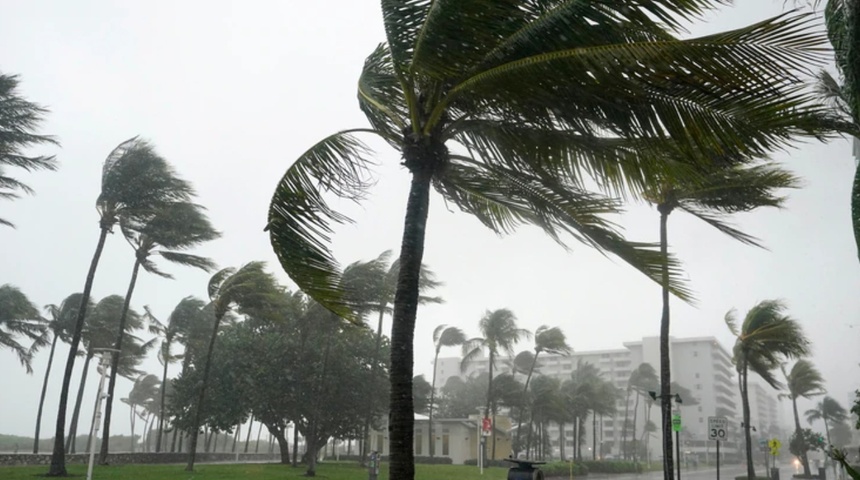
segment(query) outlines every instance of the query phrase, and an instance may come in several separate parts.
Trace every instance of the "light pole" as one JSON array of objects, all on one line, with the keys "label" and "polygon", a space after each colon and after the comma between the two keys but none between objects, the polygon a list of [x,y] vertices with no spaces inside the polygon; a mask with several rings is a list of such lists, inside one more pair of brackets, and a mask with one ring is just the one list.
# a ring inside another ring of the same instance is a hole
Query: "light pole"
[{"label": "light pole", "polygon": [[[681,427],[680,406],[683,402],[681,396],[678,394],[673,394],[669,393],[670,400],[674,400],[677,406],[677,426],[675,426],[675,418],[673,418],[673,428],[675,431],[675,446],[676,452],[675,456],[677,476],[677,480],[681,480],[680,444],[679,435]],[[652,400],[662,399],[663,395],[657,395],[657,393],[653,391],[648,392]]]},{"label": "light pole", "polygon": [[92,350],[101,352],[99,365],[98,368],[101,372],[96,401],[95,412],[93,416],[90,434],[90,451],[87,474],[87,480],[91,480],[93,471],[94,459],[96,447],[96,439],[101,419],[101,410],[102,400],[108,396],[103,392],[106,375],[111,358],[110,352],[115,352],[119,353],[119,350],[108,348],[96,348]]},{"label": "light pole", "polygon": [[477,439],[478,461],[478,465],[482,476],[484,467],[484,456],[485,438],[483,435],[483,426],[484,418],[486,418],[485,407],[483,406],[476,407],[478,412],[477,429]]}]

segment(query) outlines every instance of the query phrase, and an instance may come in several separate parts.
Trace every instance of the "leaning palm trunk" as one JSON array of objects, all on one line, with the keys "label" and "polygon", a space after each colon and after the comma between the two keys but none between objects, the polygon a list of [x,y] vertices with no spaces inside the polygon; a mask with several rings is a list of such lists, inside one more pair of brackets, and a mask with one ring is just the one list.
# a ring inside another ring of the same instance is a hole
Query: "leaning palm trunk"
[{"label": "leaning palm trunk", "polygon": [[215,320],[212,333],[209,342],[204,366],[202,382],[198,396],[192,428],[189,433],[189,456],[185,471],[191,472],[194,468],[198,438],[198,432],[202,416],[202,412],[211,364],[215,344],[222,316],[218,316]]},{"label": "leaning palm trunk", "polygon": [[40,433],[42,415],[48,380],[51,370],[56,345],[58,338],[56,332],[53,337],[44,379],[41,391],[39,405],[37,413],[37,417],[33,448],[33,454],[38,454]]},{"label": "leaning palm trunk", "polygon": [[739,381],[741,385],[741,390],[743,417],[743,426],[745,442],[747,469],[747,473],[749,480],[755,479],[755,473],[753,460],[750,427],[750,407],[748,393],[748,366],[746,360],[743,360],[741,371],[739,377]]},{"label": "leaning palm trunk", "polygon": [[425,146],[410,146],[405,155],[407,166],[411,168],[413,176],[406,211],[400,257],[400,268],[395,297],[392,327],[390,374],[391,389],[390,394],[390,455],[389,478],[413,479],[415,470],[413,445],[414,425],[414,412],[412,392],[414,327],[416,319],[419,293],[419,275],[423,258],[425,233],[429,204],[429,195],[432,173],[421,168],[430,168],[439,161],[430,157],[438,153],[431,151]]},{"label": "leaning palm trunk", "polygon": [[99,458],[99,464],[106,464],[109,450],[109,442],[112,411],[112,405],[114,394],[120,353],[122,346],[130,303],[136,283],[137,278],[141,262],[141,258],[136,258],[120,318],[117,338],[113,347],[115,350],[112,354],[112,360],[108,385],[107,395],[105,403],[105,411],[103,431],[103,438],[106,440],[101,443]]},{"label": "leaning palm trunk", "polygon": [[664,480],[672,480],[674,476],[673,447],[672,433],[671,374],[669,348],[670,320],[669,291],[668,246],[667,222],[672,206],[664,203],[658,206],[660,214],[660,248],[663,259],[662,270],[662,311],[660,331],[660,388],[661,422],[663,442],[663,466]]},{"label": "leaning palm trunk", "polygon": [[523,400],[519,408],[517,431],[516,438],[514,442],[516,450],[519,450],[519,446],[520,432],[522,425],[522,417],[529,385],[531,377],[532,377],[540,351],[537,351],[532,359],[532,363],[529,370],[525,383],[523,393]]},{"label": "leaning palm trunk", "polygon": [[[165,404],[166,398],[167,373],[168,369],[168,360],[169,354],[163,356],[163,368],[159,402],[158,425],[158,435],[155,448],[156,453],[160,453],[162,445],[162,438],[164,431]],[[169,344],[167,349],[169,353]]]},{"label": "leaning palm trunk", "polygon": [[76,319],[74,332],[70,344],[70,349],[66,364],[60,396],[51,463],[48,476],[66,476],[64,442],[66,413],[69,389],[77,351],[80,343],[84,321],[95,275],[108,233],[111,226],[108,222],[102,221],[99,239],[89,269]]},{"label": "leaning palm trunk", "polygon": [[70,453],[76,453],[76,446],[77,428],[87,377],[89,364],[92,358],[92,354],[88,353],[85,360],[75,404],[65,448]]},{"label": "leaning palm trunk", "polygon": [[432,459],[435,454],[435,437],[433,433],[433,409],[435,398],[436,372],[439,353],[439,348],[437,348],[434,359],[434,367],[431,385],[431,392],[428,416],[428,443],[429,455]]},{"label": "leaning palm trunk", "polygon": [[[801,438],[802,430],[798,413],[797,406],[797,400],[792,394],[792,404],[793,414],[795,425],[795,432],[796,438]],[[811,474],[807,452],[801,447],[800,459],[804,472],[804,476],[810,476]],[[826,425],[826,418],[824,424]]]}]

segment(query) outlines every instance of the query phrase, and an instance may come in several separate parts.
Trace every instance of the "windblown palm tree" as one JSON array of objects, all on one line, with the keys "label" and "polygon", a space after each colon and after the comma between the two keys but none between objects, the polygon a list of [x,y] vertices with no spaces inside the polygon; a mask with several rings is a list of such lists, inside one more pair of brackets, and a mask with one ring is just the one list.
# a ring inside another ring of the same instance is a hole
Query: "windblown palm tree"
[{"label": "windblown palm tree", "polygon": [[120,399],[129,406],[130,412],[131,442],[131,450],[134,454],[137,441],[135,437],[135,427],[137,417],[143,417],[142,413],[138,411],[138,407],[142,407],[149,403],[154,401],[158,395],[159,386],[160,384],[157,376],[150,374],[141,374],[135,380],[128,397]]},{"label": "windblown palm tree", "polygon": [[157,154],[149,143],[135,137],[118,145],[108,156],[104,163],[102,171],[101,191],[96,202],[96,208],[100,217],[99,223],[100,235],[88,271],[70,343],[70,352],[66,363],[60,395],[52,456],[48,476],[66,476],[64,445],[66,413],[70,383],[95,275],[107,235],[120,220],[130,222],[134,219],[145,219],[151,216],[152,212],[165,205],[189,200],[193,192],[190,185],[178,177],[171,166]]},{"label": "windblown palm tree", "polygon": [[442,348],[447,347],[462,346],[466,341],[466,337],[462,330],[457,327],[442,324],[436,327],[433,333],[433,341],[435,349],[434,354],[433,373],[431,385],[428,421],[428,438],[429,452],[431,459],[435,453],[435,437],[433,434],[433,415],[435,396],[436,375],[439,355]]},{"label": "windblown palm tree", "polygon": [[830,435],[830,425],[836,426],[844,423],[848,418],[848,412],[836,400],[829,396],[824,396],[817,404],[815,408],[807,410],[805,414],[807,420],[810,424],[819,420],[823,421],[827,438],[827,442],[829,446],[833,445]]},{"label": "windblown palm tree", "polygon": [[782,386],[775,376],[775,372],[786,359],[798,359],[810,353],[810,345],[799,323],[784,313],[786,308],[782,302],[777,300],[765,300],[755,305],[748,312],[739,326],[735,309],[730,311],[725,316],[726,323],[736,340],[733,350],[733,361],[737,367],[739,388],[742,401],[743,422],[746,450],[747,472],[749,480],[755,478],[754,464],[752,458],[752,444],[750,430],[750,409],[748,389],[748,377],[751,370],[776,390]]},{"label": "windblown palm tree", "polygon": [[[0,286],[0,348],[8,348],[14,351],[22,365],[26,368],[27,373],[32,373],[31,363],[34,352],[39,348],[47,344],[46,333],[46,325],[38,309],[19,288],[9,284]],[[29,347],[20,343],[21,337],[33,342]]]},{"label": "windblown palm tree", "polygon": [[[339,281],[341,271],[328,246],[333,224],[350,220],[327,203],[328,194],[359,202],[374,184],[369,150],[355,135],[364,132],[380,137],[400,153],[412,178],[400,253],[401,265],[392,321],[390,475],[401,480],[414,479],[414,430],[411,397],[413,338],[431,186],[450,204],[472,214],[495,232],[509,232],[522,224],[536,224],[558,242],[568,242],[568,236],[621,258],[659,283],[664,256],[653,245],[627,242],[603,215],[619,212],[621,202],[587,190],[593,178],[605,193],[638,195],[661,179],[679,177],[711,164],[714,154],[726,159],[759,157],[800,135],[819,134],[821,108],[812,105],[799,80],[810,63],[821,62],[824,36],[813,31],[809,16],[781,16],[729,32],[687,40],[678,37],[687,22],[724,3],[720,0],[624,2],[612,1],[570,2],[559,0],[514,1],[480,0],[436,2],[425,0],[381,0],[387,40],[368,56],[358,83],[359,103],[371,126],[331,134],[302,154],[279,182],[270,205],[267,229],[282,266],[303,291],[340,315],[352,315]],[[673,292],[688,293],[673,274]]]},{"label": "windblown palm tree", "polygon": [[[494,369],[500,353],[512,358],[514,351],[514,347],[520,339],[527,338],[531,335],[529,331],[518,327],[516,323],[516,316],[509,309],[500,309],[492,311],[487,311],[478,324],[482,337],[469,338],[463,345],[463,358],[461,362],[461,369],[465,370],[467,366],[477,358],[483,355],[485,348],[488,353],[489,377],[488,388],[484,418],[489,418],[492,412],[493,418],[493,426],[495,423],[496,405],[492,402],[493,380]],[[495,458],[495,435],[493,435],[492,456],[489,458]]]},{"label": "windblown palm tree", "polygon": [[[534,338],[535,342],[534,349],[535,353],[532,357],[532,361],[528,369],[527,375],[523,391],[523,400],[525,400],[528,387],[538,361],[540,354],[545,352],[551,354],[566,355],[572,352],[572,348],[568,345],[564,332],[558,327],[550,327],[546,325],[542,325],[535,331]],[[515,449],[518,448],[523,417],[524,405],[519,405],[519,411],[516,437],[514,441]]]},{"label": "windblown palm tree", "polygon": [[[44,115],[49,112],[44,108],[23,98],[17,90],[19,82],[17,75],[0,74],[0,199],[19,199],[19,193],[32,194],[33,190],[23,183],[4,174],[5,167],[18,167],[27,171],[44,170],[56,170],[57,166],[54,156],[28,156],[23,153],[32,146],[43,144],[58,144],[54,137],[36,134],[35,129],[44,121]],[[0,217],[0,225],[15,227],[12,223]]]},{"label": "windblown palm tree", "polygon": [[[695,181],[684,183],[665,182],[660,188],[647,193],[649,200],[655,204],[660,214],[660,240],[661,252],[668,254],[668,219],[670,214],[677,209],[691,214],[738,241],[763,248],[762,244],[755,238],[739,230],[725,221],[725,217],[735,213],[748,212],[761,207],[780,207],[785,199],[776,194],[779,189],[797,187],[798,181],[794,175],[774,164],[763,163],[752,166],[734,166],[727,168],[718,168]],[[663,451],[668,463],[673,463],[672,409],[671,374],[669,347],[670,325],[670,309],[669,268],[668,264],[663,267],[662,310],[660,332],[660,404]]]},{"label": "windblown palm tree", "polygon": [[230,311],[237,307],[241,309],[258,308],[270,302],[276,302],[280,292],[272,275],[264,270],[264,262],[251,262],[238,269],[226,268],[214,274],[209,283],[208,288],[214,319],[214,324],[207,346],[202,378],[198,396],[194,410],[194,423],[190,430],[189,447],[189,458],[185,471],[193,471],[195,462],[198,433],[202,416],[202,409],[210,371],[212,357],[221,322]]},{"label": "windblown palm tree", "polygon": [[[786,379],[786,387],[787,393],[778,395],[781,398],[786,398],[791,400],[795,426],[795,433],[799,439],[802,434],[802,429],[797,408],[797,398],[804,398],[809,399],[816,396],[825,394],[824,380],[820,373],[817,369],[809,360],[801,358],[795,362],[790,371],[786,371],[784,365],[780,366]],[[811,475],[807,451],[802,451],[800,457],[804,471],[804,475]]]},{"label": "windblown palm tree", "polygon": [[[217,239],[221,235],[214,229],[201,206],[188,202],[175,202],[163,205],[153,210],[152,214],[145,217],[120,218],[120,226],[125,237],[134,249],[135,260],[123,308],[119,321],[120,327],[113,348],[121,352],[123,342],[124,326],[140,268],[164,278],[174,278],[159,269],[152,257],[157,255],[169,262],[201,269],[208,272],[215,268],[215,263],[208,258],[184,252],[205,242]],[[113,355],[112,364],[106,399],[103,433],[105,440],[101,443],[99,460],[102,465],[107,463],[114,391],[116,382],[116,365],[118,361],[118,355]]]}]

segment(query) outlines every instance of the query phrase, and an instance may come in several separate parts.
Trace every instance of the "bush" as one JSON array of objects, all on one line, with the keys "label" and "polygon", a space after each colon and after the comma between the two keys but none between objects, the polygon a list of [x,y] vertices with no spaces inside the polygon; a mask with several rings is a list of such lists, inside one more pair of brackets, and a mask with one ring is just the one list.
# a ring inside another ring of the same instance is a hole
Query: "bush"
[{"label": "bush", "polygon": [[453,462],[452,458],[448,457],[442,457],[438,456],[434,457],[424,456],[415,456],[414,459],[415,463],[426,464],[442,464],[451,465]]},{"label": "bush", "polygon": [[642,473],[643,467],[641,463],[629,461],[613,460],[610,461],[604,460],[599,461],[590,460],[586,461],[574,462],[575,465],[580,464],[585,466],[588,472],[593,473],[608,473],[612,474],[631,473]]},{"label": "bush", "polygon": [[[487,460],[485,459],[484,463],[484,467],[498,467],[509,468],[515,464],[502,460]],[[464,462],[465,465],[477,466],[477,459],[469,459]]]},{"label": "bush", "polygon": [[[565,477],[569,475],[571,467],[569,462],[554,462],[539,466],[546,476],[547,477]],[[588,468],[581,462],[573,462],[573,476],[581,476],[589,474]]]}]

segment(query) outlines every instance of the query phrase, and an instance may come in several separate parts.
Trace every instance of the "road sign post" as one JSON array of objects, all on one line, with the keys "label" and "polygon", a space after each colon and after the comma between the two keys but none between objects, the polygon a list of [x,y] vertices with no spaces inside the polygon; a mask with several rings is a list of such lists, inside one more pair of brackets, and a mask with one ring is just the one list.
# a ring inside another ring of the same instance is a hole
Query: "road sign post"
[{"label": "road sign post", "polygon": [[716,440],[716,468],[717,480],[720,480],[720,442],[727,440],[728,419],[725,417],[708,417],[708,436],[710,440]]}]

